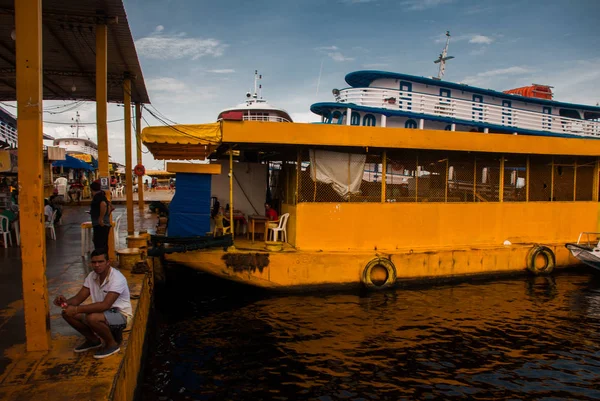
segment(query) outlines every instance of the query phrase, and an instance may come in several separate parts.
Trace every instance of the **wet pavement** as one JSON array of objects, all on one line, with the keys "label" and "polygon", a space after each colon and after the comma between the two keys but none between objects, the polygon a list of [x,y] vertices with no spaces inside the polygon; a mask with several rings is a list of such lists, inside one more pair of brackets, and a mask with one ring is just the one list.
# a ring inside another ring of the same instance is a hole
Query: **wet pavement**
[{"label": "wet pavement", "polygon": [[[51,350],[47,352],[25,352],[25,323],[22,292],[20,248],[14,246],[0,249],[0,344],[0,399],[37,399],[41,396],[60,389],[52,399],[108,399],[110,394],[128,342],[129,332],[124,333],[123,347],[117,355],[101,360],[94,359],[91,353],[75,354],[71,349],[81,341],[80,335],[65,322],[60,315],[61,309],[50,305],[51,337]],[[46,241],[47,263],[46,270],[49,300],[53,300],[57,294],[72,296],[80,289],[84,279],[90,270],[87,262],[81,255],[81,222],[89,221],[88,206],[65,206],[61,225],[56,226],[57,240],[51,240],[48,232]],[[137,302],[134,297],[140,295],[145,275],[134,275],[123,271],[128,280],[135,314]],[[155,215],[139,212],[136,207],[134,211],[135,228],[152,229],[156,223]],[[123,215],[120,226],[119,235],[120,249],[125,247],[127,232],[126,209],[117,205],[113,218],[119,214]]]}]

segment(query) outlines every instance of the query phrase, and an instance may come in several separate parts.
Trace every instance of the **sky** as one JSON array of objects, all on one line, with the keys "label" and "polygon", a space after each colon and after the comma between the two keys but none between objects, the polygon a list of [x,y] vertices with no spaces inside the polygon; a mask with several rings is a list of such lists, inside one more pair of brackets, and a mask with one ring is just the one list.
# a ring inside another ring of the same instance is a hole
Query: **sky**
[{"label": "sky", "polygon": [[[502,0],[224,0],[123,0],[151,103],[161,113],[177,123],[196,124],[214,122],[221,110],[243,102],[246,93],[252,89],[255,69],[262,75],[262,94],[272,105],[283,108],[298,122],[319,121],[309,110],[311,103],[333,100],[331,89],[348,87],[343,78],[347,73],[365,69],[383,70],[422,76],[437,76],[437,65],[433,63],[443,49],[446,30],[452,34],[448,53],[456,58],[447,63],[445,80],[498,90],[504,90],[534,83],[554,86],[555,100],[594,105],[600,102],[600,49],[598,45],[600,5],[599,0]],[[109,123],[109,151],[113,160],[124,163],[123,122]],[[75,110],[45,116],[45,120],[70,122],[78,109],[83,122],[95,122],[95,103],[87,103]],[[70,134],[70,126],[44,123],[44,132],[58,138]],[[108,120],[122,118],[124,108],[110,104]],[[146,152],[143,160],[147,168],[159,168],[163,165]],[[84,135],[96,140],[95,125],[85,125]],[[147,113],[143,116],[150,125],[162,125]],[[62,102],[45,102],[45,107],[54,107]]]}]

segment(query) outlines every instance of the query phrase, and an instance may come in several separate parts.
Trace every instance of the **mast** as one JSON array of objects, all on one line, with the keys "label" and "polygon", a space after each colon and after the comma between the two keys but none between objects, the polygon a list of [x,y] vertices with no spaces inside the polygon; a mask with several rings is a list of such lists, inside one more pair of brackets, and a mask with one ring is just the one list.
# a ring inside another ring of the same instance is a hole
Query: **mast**
[{"label": "mast", "polygon": [[442,53],[440,55],[437,60],[434,60],[434,63],[438,63],[440,64],[437,78],[433,78],[436,79],[440,80],[443,78],[445,71],[446,61],[454,58],[454,56],[447,56],[448,52],[449,43],[450,37],[451,36],[448,30],[446,33],[446,37],[447,37],[445,46]]},{"label": "mast", "polygon": [[76,122],[74,124],[70,125],[70,127],[75,129],[75,137],[79,137],[80,118],[79,112],[77,110],[76,114],[76,118],[75,119],[71,118]]}]

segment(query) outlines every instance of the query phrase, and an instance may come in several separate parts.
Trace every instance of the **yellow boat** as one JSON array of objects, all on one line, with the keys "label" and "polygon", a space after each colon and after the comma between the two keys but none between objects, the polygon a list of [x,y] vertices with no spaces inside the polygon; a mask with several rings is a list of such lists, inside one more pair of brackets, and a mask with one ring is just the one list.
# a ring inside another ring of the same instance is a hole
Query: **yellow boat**
[{"label": "yellow boat", "polygon": [[[255,286],[275,289],[302,288],[324,285],[361,284],[371,288],[387,288],[401,281],[524,271],[547,274],[555,267],[567,267],[578,263],[563,245],[576,239],[580,231],[598,231],[598,181],[600,144],[598,140],[469,132],[339,125],[237,121],[223,121],[206,125],[146,128],[141,136],[155,158],[210,159],[212,164],[169,163],[167,169],[182,175],[213,175],[212,189],[229,182],[230,219],[234,221],[233,211],[248,192],[266,193],[266,173],[278,182],[271,189],[280,202],[280,212],[289,214],[286,227],[287,240],[280,245],[236,235],[236,227],[224,237],[231,246],[174,252],[177,248],[167,243],[163,248],[165,260],[182,264],[224,278]],[[252,174],[255,170],[262,179],[258,182]]]}]

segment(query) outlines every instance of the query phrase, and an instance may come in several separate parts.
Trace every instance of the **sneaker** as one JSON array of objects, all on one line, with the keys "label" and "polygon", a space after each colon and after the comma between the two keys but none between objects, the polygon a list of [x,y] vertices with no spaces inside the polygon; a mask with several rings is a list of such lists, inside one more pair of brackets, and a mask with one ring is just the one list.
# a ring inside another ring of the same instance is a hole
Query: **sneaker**
[{"label": "sneaker", "polygon": [[102,345],[101,341],[94,342],[86,339],[85,342],[74,348],[74,352],[76,353],[80,353],[101,347]]},{"label": "sneaker", "polygon": [[106,347],[98,351],[94,354],[94,358],[99,359],[105,358],[114,354],[120,351],[120,347],[118,345],[114,347]]}]

